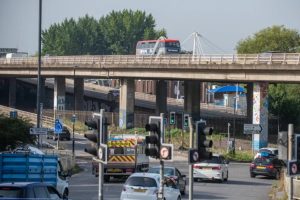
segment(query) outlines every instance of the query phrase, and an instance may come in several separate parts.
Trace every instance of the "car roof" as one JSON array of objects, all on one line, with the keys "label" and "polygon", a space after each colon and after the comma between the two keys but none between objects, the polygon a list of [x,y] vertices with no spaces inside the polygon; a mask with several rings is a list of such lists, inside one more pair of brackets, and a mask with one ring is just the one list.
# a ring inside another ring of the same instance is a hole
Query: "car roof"
[{"label": "car roof", "polygon": [[156,179],[160,177],[160,174],[152,173],[134,173],[129,177],[144,177],[155,178]]},{"label": "car roof", "polygon": [[15,187],[20,187],[33,186],[38,185],[42,186],[46,185],[44,186],[49,186],[51,185],[46,183],[30,182],[10,182],[6,183],[0,183],[0,186]]},{"label": "car roof", "polygon": [[278,148],[269,147],[265,147],[263,148],[258,149],[261,150],[272,150],[270,151],[274,150],[278,150]]}]

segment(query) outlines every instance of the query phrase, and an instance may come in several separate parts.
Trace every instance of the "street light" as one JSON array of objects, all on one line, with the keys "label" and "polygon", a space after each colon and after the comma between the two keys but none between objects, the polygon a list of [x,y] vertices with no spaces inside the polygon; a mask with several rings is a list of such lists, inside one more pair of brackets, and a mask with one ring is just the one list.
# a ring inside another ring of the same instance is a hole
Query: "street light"
[{"label": "street light", "polygon": [[72,127],[73,131],[72,129],[73,133],[72,140],[72,154],[74,158],[75,155],[75,136],[74,138],[75,133],[75,129],[76,113],[76,104],[75,89],[75,73],[76,67],[77,67],[79,66],[74,66],[73,71],[73,92],[74,104],[73,109],[72,124],[73,126]]},{"label": "street light", "polygon": [[236,113],[237,109],[238,97],[238,82],[236,85],[236,91],[234,107],[234,116],[233,131],[233,152],[235,155],[235,143],[236,127]]}]

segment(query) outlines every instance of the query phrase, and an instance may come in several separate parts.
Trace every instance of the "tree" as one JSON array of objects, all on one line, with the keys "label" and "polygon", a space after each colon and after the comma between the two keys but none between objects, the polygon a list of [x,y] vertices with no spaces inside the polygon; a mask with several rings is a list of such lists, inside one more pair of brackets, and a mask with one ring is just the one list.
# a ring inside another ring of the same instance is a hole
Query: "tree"
[{"label": "tree", "polygon": [[80,18],[77,22],[73,18],[69,19],[65,19],[61,24],[55,24],[51,25],[48,29],[42,32],[43,54],[58,55],[78,55],[87,54],[92,55],[99,54],[103,54],[105,48],[102,34],[99,28],[97,20],[92,17],[87,16]]},{"label": "tree", "polygon": [[288,29],[283,26],[273,26],[264,29],[247,38],[238,42],[236,49],[239,54],[252,53],[259,53],[271,51],[286,52],[286,53],[291,52],[295,52],[299,50],[300,42],[300,36],[298,32],[296,30]]},{"label": "tree", "polygon": [[14,148],[19,144],[32,144],[34,141],[34,136],[30,135],[29,131],[32,126],[27,120],[19,119],[12,119],[0,114],[0,151],[4,151],[5,150],[9,147],[13,149]]},{"label": "tree", "polygon": [[145,39],[155,39],[162,35],[166,37],[166,31],[162,30],[155,31],[155,20],[151,14],[147,15],[145,12],[128,10],[124,9],[126,10],[120,11],[113,11],[106,16],[101,18],[99,22],[101,29],[104,35],[105,40],[107,43],[107,48],[108,54],[135,54],[135,47],[138,40]]},{"label": "tree", "polygon": [[[264,29],[254,34],[254,36],[246,38],[246,39],[239,42],[236,47],[238,54],[253,53],[260,53],[270,51],[276,51],[288,53],[295,52],[299,52],[300,40],[300,36],[298,31],[290,29],[288,29],[283,26],[273,26]],[[299,119],[300,109],[300,85],[296,84],[271,84],[269,87],[269,108],[271,113],[278,116],[281,126],[285,126],[289,123],[293,123],[296,124]]]},{"label": "tree", "polygon": [[145,12],[128,10],[120,11],[113,11],[107,15],[97,20],[87,15],[77,20],[72,19],[65,19],[61,24],[54,24],[42,32],[43,54],[58,55],[83,55],[124,54],[135,54],[135,46],[138,41],[142,39],[155,39],[161,36],[166,36],[166,32],[164,29],[160,30],[155,30],[155,20],[151,14],[147,15]]}]

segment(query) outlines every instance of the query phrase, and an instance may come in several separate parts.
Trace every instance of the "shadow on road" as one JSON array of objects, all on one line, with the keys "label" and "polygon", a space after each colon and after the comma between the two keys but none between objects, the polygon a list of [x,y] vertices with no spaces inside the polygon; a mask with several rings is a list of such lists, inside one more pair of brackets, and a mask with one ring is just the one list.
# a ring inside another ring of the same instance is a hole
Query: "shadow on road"
[{"label": "shadow on road", "polygon": [[271,183],[264,183],[256,182],[246,181],[232,180],[228,180],[227,184],[243,185],[271,185]]},{"label": "shadow on road", "polygon": [[195,194],[193,195],[193,199],[229,199],[226,197],[222,196],[218,196],[213,193],[208,193],[206,192],[205,194],[201,193],[203,194]]}]

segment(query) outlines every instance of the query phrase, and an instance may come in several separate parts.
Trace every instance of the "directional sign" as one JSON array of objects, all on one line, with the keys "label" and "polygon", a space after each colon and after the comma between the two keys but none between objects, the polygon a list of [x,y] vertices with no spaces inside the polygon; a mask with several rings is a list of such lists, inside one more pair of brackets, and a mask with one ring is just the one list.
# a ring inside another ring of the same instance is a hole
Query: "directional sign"
[{"label": "directional sign", "polygon": [[288,176],[292,176],[291,177],[295,176],[299,176],[300,174],[300,161],[294,160],[290,161],[288,161]]},{"label": "directional sign", "polygon": [[262,126],[259,124],[244,124],[244,134],[252,134],[256,133],[257,134],[261,133],[262,129]]},{"label": "directional sign", "polygon": [[33,135],[47,135],[47,133],[48,129],[46,128],[30,128],[30,134]]},{"label": "directional sign", "polygon": [[56,119],[55,122],[54,132],[58,134],[62,133],[63,127],[63,126],[60,120],[58,119]]}]

